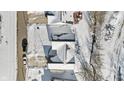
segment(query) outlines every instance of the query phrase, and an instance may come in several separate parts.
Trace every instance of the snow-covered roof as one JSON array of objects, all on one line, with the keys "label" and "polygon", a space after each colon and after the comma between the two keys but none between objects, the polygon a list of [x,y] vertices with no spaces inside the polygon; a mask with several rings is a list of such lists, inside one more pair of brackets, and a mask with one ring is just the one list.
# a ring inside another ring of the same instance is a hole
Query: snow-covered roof
[{"label": "snow-covered roof", "polygon": [[48,24],[56,23],[61,21],[61,19],[60,12],[56,11],[47,11],[45,12],[48,19]]},{"label": "snow-covered roof", "polygon": [[28,54],[31,53],[31,54],[34,53],[34,52],[39,54],[43,56],[45,55],[44,52],[44,47],[42,46],[50,46],[51,44],[49,40],[47,30],[46,25],[44,25],[40,24],[42,25],[38,24],[37,25],[35,24],[28,26]]},{"label": "snow-covered roof", "polygon": [[75,41],[75,35],[72,31],[71,26],[67,24],[57,23],[59,24],[52,24],[47,26],[49,37],[50,40],[55,41]]},{"label": "snow-covered roof", "polygon": [[74,63],[75,62],[74,57],[74,43],[72,42],[52,42],[52,50],[56,50],[56,54],[54,56],[50,57],[50,59],[52,62],[52,63],[56,62],[54,63],[66,63],[64,64],[69,63]]}]

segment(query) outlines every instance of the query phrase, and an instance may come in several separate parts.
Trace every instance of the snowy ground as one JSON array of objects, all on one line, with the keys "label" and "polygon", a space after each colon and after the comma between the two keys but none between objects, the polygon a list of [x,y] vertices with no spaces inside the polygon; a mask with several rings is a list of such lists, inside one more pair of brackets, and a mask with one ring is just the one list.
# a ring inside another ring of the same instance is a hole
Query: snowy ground
[{"label": "snowy ground", "polygon": [[16,59],[16,12],[0,12],[0,14],[2,17],[1,31],[1,35],[0,36],[3,36],[1,37],[0,37],[2,41],[0,44],[0,80],[16,80],[16,64],[17,66]]}]

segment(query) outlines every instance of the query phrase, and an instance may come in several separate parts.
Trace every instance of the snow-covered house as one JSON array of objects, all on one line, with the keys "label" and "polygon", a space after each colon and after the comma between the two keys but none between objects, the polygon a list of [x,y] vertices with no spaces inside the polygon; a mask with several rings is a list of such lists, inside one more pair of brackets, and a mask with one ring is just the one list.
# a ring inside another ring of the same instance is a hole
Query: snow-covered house
[{"label": "snow-covered house", "polygon": [[[71,25],[66,23],[62,23],[60,19],[60,12],[48,12],[48,16],[47,14],[48,20],[48,24],[36,24],[28,25],[28,49],[27,56],[28,60],[27,67],[26,80],[50,80],[48,81],[55,80],[76,80],[75,74],[74,73],[75,63],[75,59],[74,55],[75,51],[75,35],[74,33]],[[43,59],[39,58],[40,57],[44,58],[45,63],[47,63],[44,65],[40,65],[43,64]],[[55,19],[48,18],[52,16]],[[57,22],[52,20],[56,20],[57,18]],[[39,65],[38,63],[39,61]],[[40,77],[41,75],[41,79]],[[36,74],[33,74],[34,73]]]}]

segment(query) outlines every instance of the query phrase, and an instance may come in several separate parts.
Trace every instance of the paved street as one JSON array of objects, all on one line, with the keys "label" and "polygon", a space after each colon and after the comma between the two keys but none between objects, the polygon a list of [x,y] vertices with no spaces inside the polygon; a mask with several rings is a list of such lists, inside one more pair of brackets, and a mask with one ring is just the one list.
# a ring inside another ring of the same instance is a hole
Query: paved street
[{"label": "paved street", "polygon": [[16,80],[17,63],[16,62],[16,12],[5,12],[1,11],[0,14],[1,18],[1,22],[0,37],[1,40],[0,45],[0,81],[3,80],[1,81],[6,80]]}]

